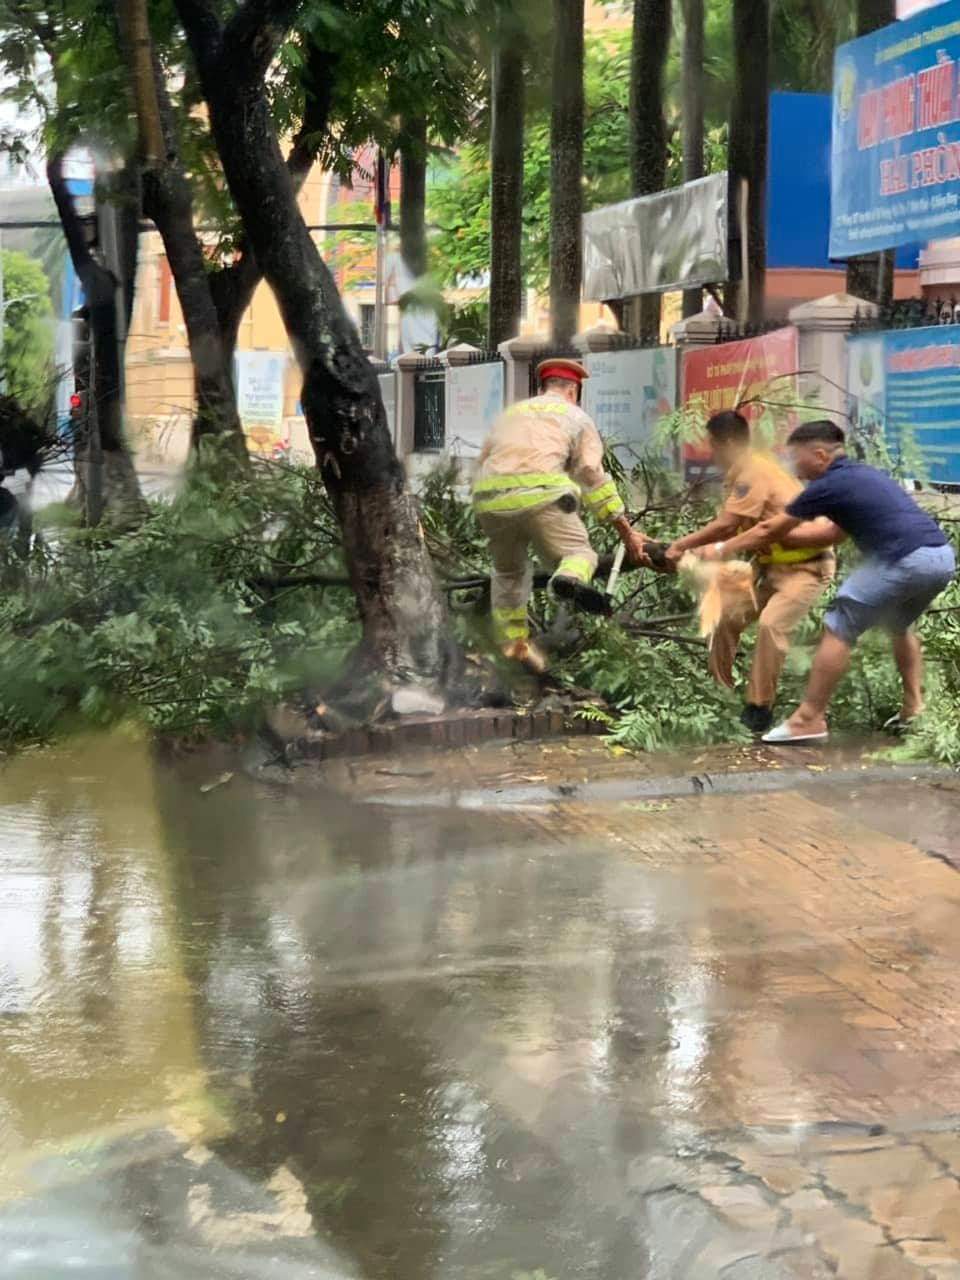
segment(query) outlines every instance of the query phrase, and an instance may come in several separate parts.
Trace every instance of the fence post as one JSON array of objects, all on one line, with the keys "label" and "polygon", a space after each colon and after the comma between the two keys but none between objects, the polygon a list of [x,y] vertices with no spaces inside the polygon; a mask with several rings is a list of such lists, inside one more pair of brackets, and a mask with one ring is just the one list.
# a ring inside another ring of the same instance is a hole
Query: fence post
[{"label": "fence post", "polygon": [[395,445],[398,457],[403,462],[412,454],[414,447],[415,409],[415,374],[425,359],[418,353],[403,353],[394,360],[397,379],[396,437]]},{"label": "fence post", "polygon": [[498,348],[504,360],[505,402],[506,406],[529,398],[530,375],[529,367],[534,354],[544,348],[550,341],[546,336],[519,336],[502,342]]},{"label": "fence post", "polygon": [[734,328],[733,322],[714,312],[705,311],[677,322],[671,328],[671,334],[676,345],[681,354],[686,350],[700,348],[713,345],[723,340],[723,333],[729,328],[732,332]]},{"label": "fence post", "polygon": [[624,349],[623,342],[624,336],[620,331],[609,325],[602,322],[598,323],[573,337],[572,345],[584,354],[600,353]]},{"label": "fence post", "polygon": [[874,318],[878,313],[877,305],[844,293],[825,296],[794,307],[788,314],[789,322],[797,328],[799,337],[799,364],[801,372],[798,389],[801,396],[814,396],[826,414],[845,420],[847,413],[847,337],[858,318]]},{"label": "fence post", "polygon": [[440,353],[437,358],[449,367],[457,367],[469,365],[475,355],[479,353],[481,349],[466,343],[460,343]]}]

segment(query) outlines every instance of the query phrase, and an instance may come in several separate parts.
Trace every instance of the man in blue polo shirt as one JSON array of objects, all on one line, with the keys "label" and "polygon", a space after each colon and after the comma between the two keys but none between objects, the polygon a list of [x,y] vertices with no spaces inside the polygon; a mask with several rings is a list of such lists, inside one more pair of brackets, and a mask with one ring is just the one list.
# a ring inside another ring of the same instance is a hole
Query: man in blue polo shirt
[{"label": "man in blue polo shirt", "polygon": [[[787,440],[798,477],[810,482],[784,511],[717,547],[719,555],[743,555],[779,541],[786,533],[803,533],[799,526],[825,516],[836,526],[836,540],[849,535],[863,554],[864,562],[845,580],[825,618],[825,631],[813,662],[803,703],[790,718],[770,731],[763,740],[769,743],[824,741],[827,737],[826,709],[836,687],[848,667],[852,647],[864,630],[880,625],[891,633],[894,654],[903,684],[903,701],[896,722],[904,726],[923,710],[921,645],[910,628],[938,594],[948,585],[956,570],[954,552],[940,526],[890,476],[846,456],[844,433],[835,423],[823,420],[798,426]],[[813,539],[822,543],[823,523],[817,527]]]}]

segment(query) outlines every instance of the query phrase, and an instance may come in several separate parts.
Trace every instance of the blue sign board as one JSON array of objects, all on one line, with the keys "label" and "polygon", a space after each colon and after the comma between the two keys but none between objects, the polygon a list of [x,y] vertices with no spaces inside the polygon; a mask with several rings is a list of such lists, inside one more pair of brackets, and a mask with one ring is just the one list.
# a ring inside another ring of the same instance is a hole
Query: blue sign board
[{"label": "blue sign board", "polygon": [[948,325],[865,334],[848,341],[850,411],[855,427],[861,432],[880,427],[894,451],[909,443],[921,454],[929,481],[944,484],[960,484],[960,325]]},{"label": "blue sign board", "polygon": [[960,107],[957,65],[960,60],[960,0],[950,0],[839,47],[835,55],[832,116],[830,257],[838,260],[899,245],[960,235]]},{"label": "blue sign board", "polygon": [[[831,95],[777,91],[770,98],[769,147],[767,198],[767,265],[772,268],[835,269],[829,258],[831,111]],[[918,263],[918,245],[907,245],[898,249],[895,261],[898,268],[914,270]]]}]

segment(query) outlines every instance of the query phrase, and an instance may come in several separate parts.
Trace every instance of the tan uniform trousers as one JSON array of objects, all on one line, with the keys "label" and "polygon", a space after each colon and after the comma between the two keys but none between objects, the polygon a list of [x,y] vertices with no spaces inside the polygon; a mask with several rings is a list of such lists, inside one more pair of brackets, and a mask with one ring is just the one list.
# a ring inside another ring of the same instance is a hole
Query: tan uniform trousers
[{"label": "tan uniform trousers", "polygon": [[741,634],[752,621],[758,621],[757,641],[746,693],[746,702],[771,708],[775,701],[779,678],[789,649],[791,634],[834,577],[835,561],[831,555],[820,559],[800,564],[762,566],[756,589],[758,610],[742,618],[721,623],[714,634],[709,655],[709,669],[717,682],[728,687],[733,687],[733,667]]},{"label": "tan uniform trousers", "polygon": [[526,639],[529,633],[527,609],[533,576],[533,566],[527,554],[531,545],[546,569],[589,584],[597,567],[598,557],[590,544],[588,532],[576,511],[565,511],[557,502],[527,512],[505,513],[486,513],[479,517],[481,528],[489,540],[493,565],[491,600],[495,639],[500,643]]}]

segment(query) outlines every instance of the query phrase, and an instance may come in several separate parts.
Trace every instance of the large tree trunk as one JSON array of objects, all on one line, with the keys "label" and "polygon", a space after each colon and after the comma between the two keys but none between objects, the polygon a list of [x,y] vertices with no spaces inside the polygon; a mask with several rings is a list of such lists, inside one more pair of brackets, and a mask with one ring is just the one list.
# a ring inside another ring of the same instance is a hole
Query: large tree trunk
[{"label": "large tree trunk", "polygon": [[[287,166],[295,191],[299,192],[317,158],[325,137],[332,98],[337,55],[312,40],[308,48],[304,72],[305,105],[302,123],[287,158]],[[241,322],[263,277],[247,237],[243,235],[235,262],[209,273],[210,288],[217,313],[225,362],[232,373],[233,361]]]},{"label": "large tree trunk", "polygon": [[[846,275],[846,290],[848,294],[882,304],[887,304],[892,300],[894,283],[894,252],[889,250],[866,255],[861,255],[848,260]],[[856,34],[861,37],[892,23],[896,18],[895,0],[857,0],[857,12]]]},{"label": "large tree trunk", "polygon": [[[683,144],[683,178],[686,183],[704,176],[704,0],[683,0],[684,32],[683,36],[682,109]],[[683,313],[684,319],[697,314],[702,310],[702,289],[696,288],[683,291]]]},{"label": "large tree trunk", "polygon": [[189,183],[179,166],[166,164],[144,174],[144,211],[155,223],[163,241],[184,319],[194,374],[195,412],[192,427],[192,445],[198,450],[204,441],[218,442],[229,456],[240,462],[247,461],[247,450],[238,411],[230,363],[227,358],[201,246],[194,230],[192,199]]},{"label": "large tree trunk", "polygon": [[[729,171],[733,179],[745,179],[748,185],[747,225],[748,243],[746,280],[728,289],[728,298],[734,314],[744,314],[749,321],[757,323],[763,320],[765,307],[766,239],[766,207],[768,152],[770,27],[770,0],[733,0],[733,40],[735,63],[734,89],[731,112],[729,144]],[[746,307],[743,296],[744,287],[747,291]]]},{"label": "large tree trunk", "polygon": [[492,350],[519,333],[522,310],[522,234],[525,94],[523,37],[517,26],[501,8],[498,14],[497,40],[492,59],[491,88],[490,182],[490,283],[487,346]]},{"label": "large tree trunk", "polygon": [[[132,284],[130,269],[115,274],[93,257],[64,174],[62,154],[54,151],[48,160],[47,175],[74,267],[83,290],[91,338],[90,389],[86,405],[84,438],[78,442],[79,489],[83,499],[85,523],[96,526],[107,516],[113,524],[127,524],[138,518],[144,508],[139,483],[123,431],[123,380],[124,318],[128,315]],[[118,269],[127,240],[122,231],[129,221],[129,211],[119,211],[112,207],[105,211],[114,224]]]},{"label": "large tree trunk", "polygon": [[567,344],[577,331],[582,280],[582,192],[584,113],[584,0],[553,0],[553,102],[551,122],[550,275],[550,298],[554,343]]},{"label": "large tree trunk", "polygon": [[262,27],[252,29],[242,9],[224,33],[207,4],[178,0],[178,6],[197,64],[224,173],[258,264],[275,294],[304,376],[302,401],[316,456],[342,528],[346,562],[358,605],[368,659],[394,683],[439,683],[447,678],[451,646],[445,605],[436,583],[413,498],[405,491],[403,470],[393,448],[376,378],[298,207],[294,186],[280,151],[265,90],[264,75],[273,51]]},{"label": "large tree trunk", "polygon": [[[666,181],[667,137],[663,106],[663,78],[670,37],[671,0],[634,0],[630,89],[630,153],[632,194],[638,197],[663,190]],[[654,341],[659,334],[662,299],[658,293],[641,296],[639,307],[639,328],[641,336]]]},{"label": "large tree trunk", "polygon": [[400,203],[400,249],[402,260],[414,279],[421,278],[427,271],[426,206],[427,143],[427,123],[424,117],[404,118],[401,126],[400,145]]},{"label": "large tree trunk", "polygon": [[153,220],[162,238],[184,318],[193,368],[196,408],[191,439],[196,449],[204,439],[218,441],[235,461],[246,462],[247,454],[235,396],[230,365],[226,361],[202,247],[194,229],[192,190],[179,158],[173,113],[163,77],[154,55],[145,0],[118,0],[116,7],[118,23],[132,97],[137,116],[141,155],[144,213]]}]

